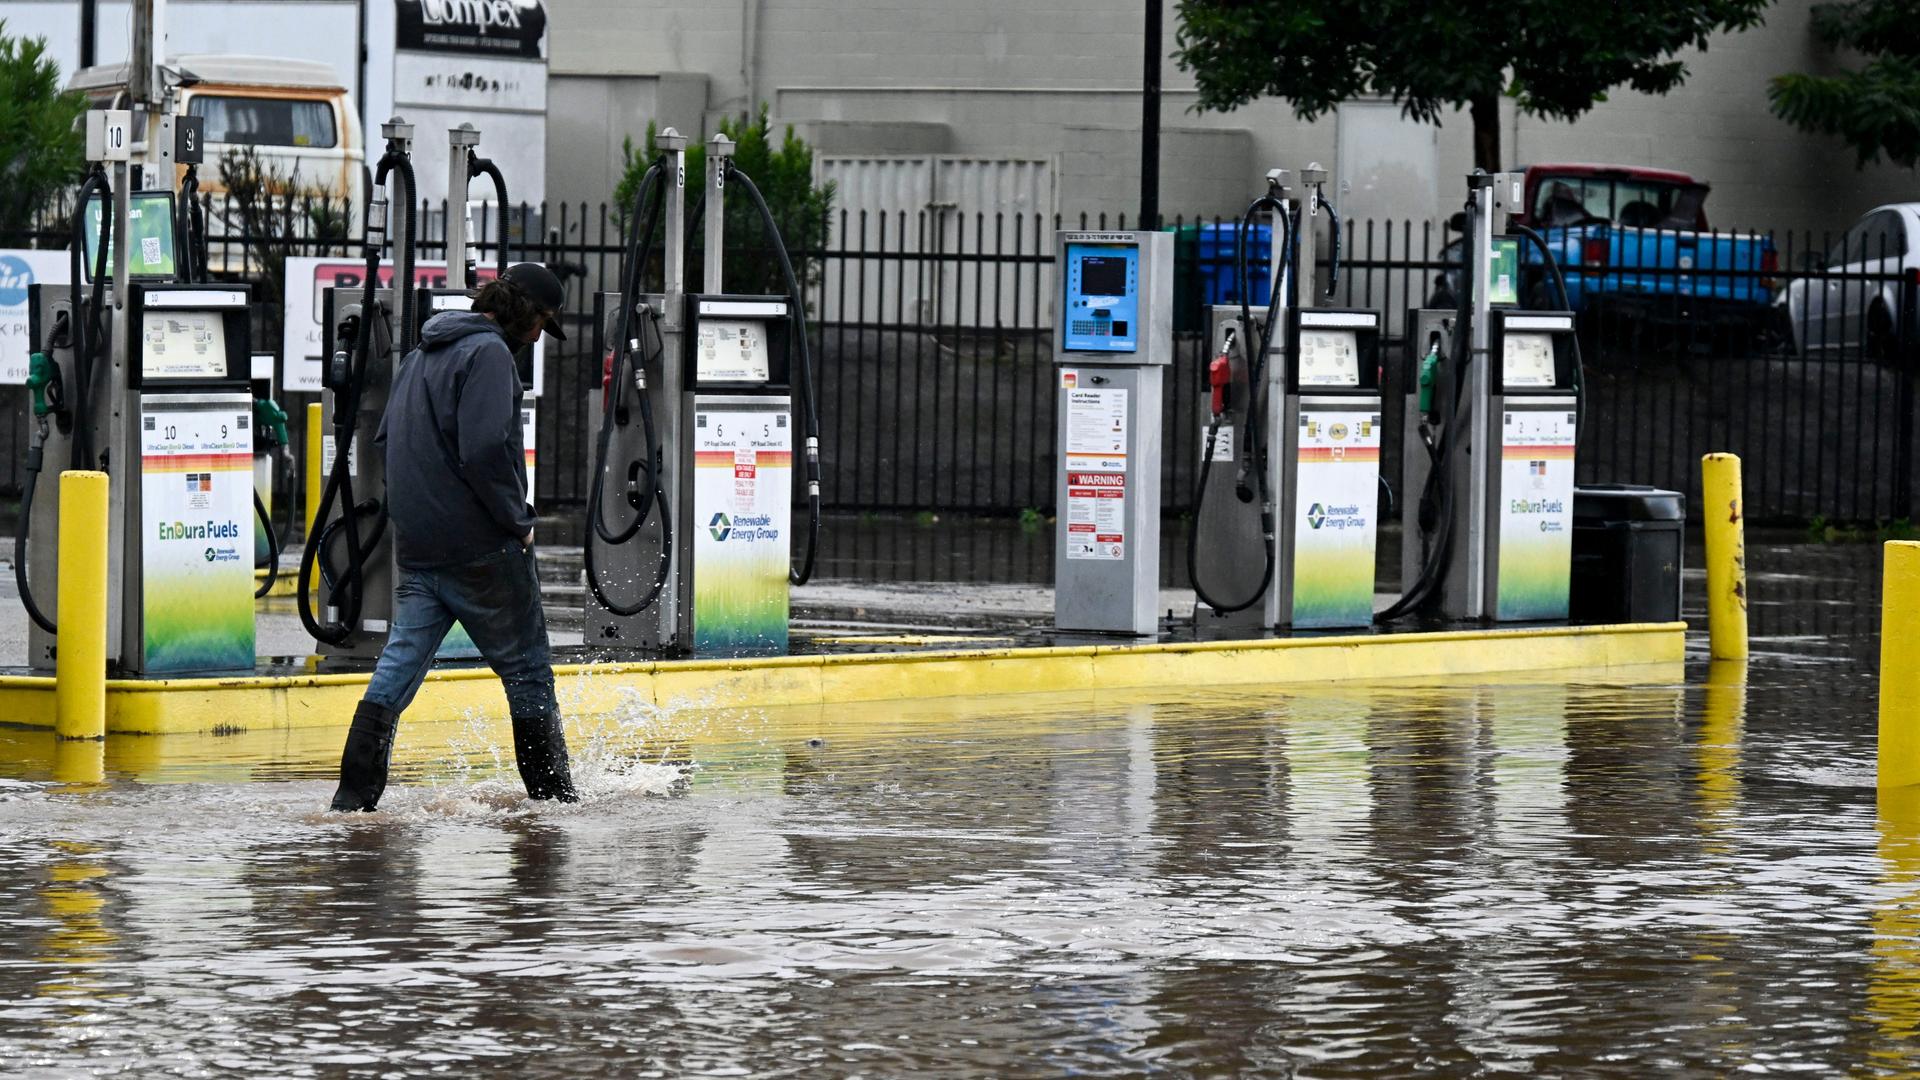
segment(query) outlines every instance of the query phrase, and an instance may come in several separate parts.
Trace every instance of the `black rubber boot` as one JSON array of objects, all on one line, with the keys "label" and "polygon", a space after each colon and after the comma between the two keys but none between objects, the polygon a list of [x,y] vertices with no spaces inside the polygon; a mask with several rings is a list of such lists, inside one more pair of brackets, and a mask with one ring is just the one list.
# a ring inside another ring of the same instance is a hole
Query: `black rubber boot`
[{"label": "black rubber boot", "polygon": [[554,799],[568,804],[580,801],[571,780],[569,761],[563,727],[557,712],[512,717],[516,761],[529,797],[536,800]]},{"label": "black rubber boot", "polygon": [[340,784],[329,808],[334,811],[374,811],[387,783],[390,754],[399,715],[380,705],[362,699],[357,706],[342,756]]}]

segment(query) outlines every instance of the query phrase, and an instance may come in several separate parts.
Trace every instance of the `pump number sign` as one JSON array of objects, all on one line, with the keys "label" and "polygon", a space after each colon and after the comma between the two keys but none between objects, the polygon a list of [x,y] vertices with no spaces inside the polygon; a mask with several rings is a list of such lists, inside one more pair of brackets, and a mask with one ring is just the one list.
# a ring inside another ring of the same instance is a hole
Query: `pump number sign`
[{"label": "pump number sign", "polygon": [[252,671],[255,653],[253,580],[251,399],[248,394],[152,395],[143,402],[140,419],[141,458],[141,574],[144,670],[150,673]]}]

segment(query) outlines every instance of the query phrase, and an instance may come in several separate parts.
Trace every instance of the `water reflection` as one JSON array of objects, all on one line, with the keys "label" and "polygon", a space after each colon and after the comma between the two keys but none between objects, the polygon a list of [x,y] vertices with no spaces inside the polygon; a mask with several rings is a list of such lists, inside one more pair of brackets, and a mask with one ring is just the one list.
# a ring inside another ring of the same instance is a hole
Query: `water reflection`
[{"label": "water reflection", "polygon": [[[529,807],[495,767],[496,724],[416,731],[385,813],[348,821],[319,814],[336,749],[288,741],[282,756],[243,766],[206,743],[113,747],[92,767],[14,733],[0,801],[8,957],[0,959],[0,1052],[58,1072],[91,1069],[426,1072],[834,1074],[1447,1074],[1718,1075],[1750,1066],[1836,1072],[1906,1071],[1920,1000],[1920,813],[1871,802],[1869,687],[1806,666],[1704,667],[1466,687],[1408,684],[902,703],[758,711],[669,709],[579,720],[586,804]],[[111,1011],[115,1045],[72,1039],[76,1002]]]}]

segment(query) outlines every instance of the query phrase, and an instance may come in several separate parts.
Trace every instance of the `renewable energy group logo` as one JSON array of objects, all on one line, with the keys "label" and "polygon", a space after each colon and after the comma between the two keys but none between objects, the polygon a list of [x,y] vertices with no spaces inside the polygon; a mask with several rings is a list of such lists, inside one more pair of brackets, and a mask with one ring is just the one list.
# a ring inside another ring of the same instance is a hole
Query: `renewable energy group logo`
[{"label": "renewable energy group logo", "polygon": [[719,512],[714,514],[710,524],[710,532],[715,542],[724,542],[728,537],[731,531],[731,523],[728,515],[723,512]]},{"label": "renewable energy group logo", "polygon": [[1317,501],[1308,508],[1306,518],[1310,528],[1316,530],[1327,528],[1337,529],[1362,528],[1366,523],[1361,514],[1361,508],[1358,504],[1325,506]]}]

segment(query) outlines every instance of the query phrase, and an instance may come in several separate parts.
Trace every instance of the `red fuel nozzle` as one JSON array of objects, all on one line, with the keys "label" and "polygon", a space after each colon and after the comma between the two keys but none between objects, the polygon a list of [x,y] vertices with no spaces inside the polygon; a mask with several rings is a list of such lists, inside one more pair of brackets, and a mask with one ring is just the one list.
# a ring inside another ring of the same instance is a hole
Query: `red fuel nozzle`
[{"label": "red fuel nozzle", "polygon": [[603,380],[602,387],[604,393],[611,385],[616,352],[614,348],[609,348],[606,352],[603,367]]},{"label": "red fuel nozzle", "polygon": [[1217,418],[1223,416],[1227,410],[1231,381],[1230,350],[1225,349],[1209,363],[1208,375],[1211,392],[1211,407],[1212,415]]}]

